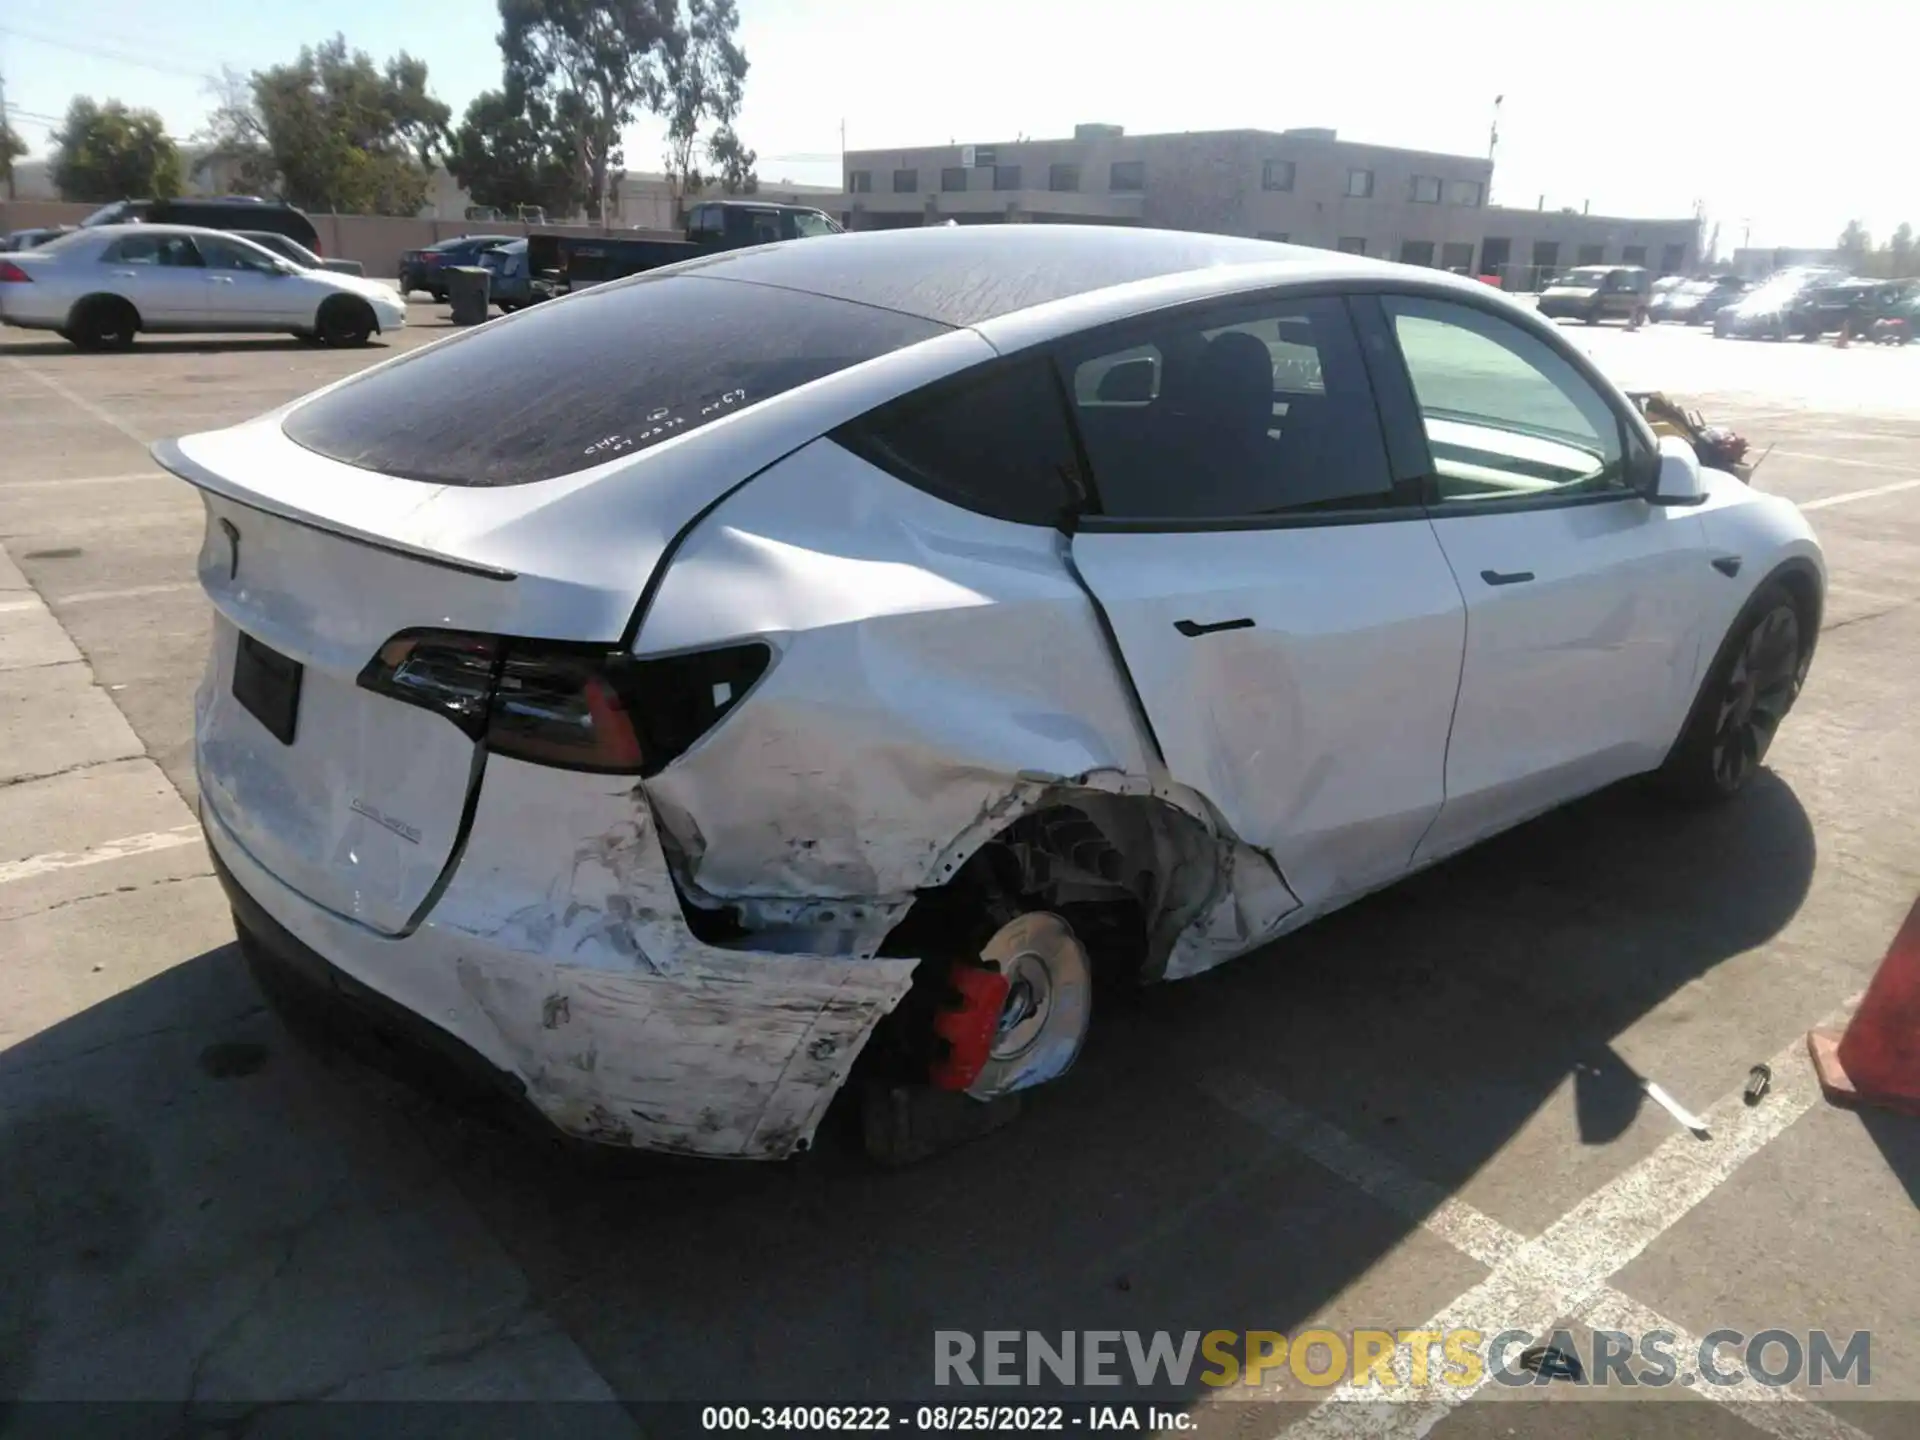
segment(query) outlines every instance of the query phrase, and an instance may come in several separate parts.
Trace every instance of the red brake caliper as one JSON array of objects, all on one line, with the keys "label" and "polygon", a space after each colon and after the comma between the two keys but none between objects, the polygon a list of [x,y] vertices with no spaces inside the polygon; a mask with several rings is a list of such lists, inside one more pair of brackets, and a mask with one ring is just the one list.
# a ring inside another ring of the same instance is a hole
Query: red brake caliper
[{"label": "red brake caliper", "polygon": [[1010,982],[1004,974],[971,961],[959,960],[951,965],[947,979],[952,998],[937,1012],[933,1024],[934,1034],[945,1042],[945,1052],[933,1064],[929,1080],[936,1089],[965,1091],[978,1079],[989,1057],[992,1042],[1006,1002]]}]

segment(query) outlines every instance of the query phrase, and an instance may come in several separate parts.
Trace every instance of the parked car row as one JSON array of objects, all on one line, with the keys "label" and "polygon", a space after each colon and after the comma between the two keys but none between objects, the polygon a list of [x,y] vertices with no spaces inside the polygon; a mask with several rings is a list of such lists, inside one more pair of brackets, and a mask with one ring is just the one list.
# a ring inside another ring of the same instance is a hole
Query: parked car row
[{"label": "parked car row", "polygon": [[1887,281],[1850,277],[1835,269],[1802,267],[1777,273],[1714,316],[1714,333],[1721,338],[1815,339],[1844,331],[1862,339],[1874,334],[1881,320],[1901,320],[1901,328],[1910,334],[1916,296],[1920,296],[1920,282],[1912,279]]}]

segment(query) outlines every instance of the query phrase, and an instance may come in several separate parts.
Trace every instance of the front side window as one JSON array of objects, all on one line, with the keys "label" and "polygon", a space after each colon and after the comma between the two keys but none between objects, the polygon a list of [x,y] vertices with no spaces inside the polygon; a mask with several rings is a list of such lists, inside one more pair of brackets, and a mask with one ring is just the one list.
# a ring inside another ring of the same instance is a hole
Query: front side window
[{"label": "front side window", "polygon": [[1441,181],[1437,176],[1415,175],[1410,180],[1410,199],[1416,203],[1438,204],[1441,197]]},{"label": "front side window", "polygon": [[1393,488],[1372,394],[1345,305],[1338,298],[1280,298],[1223,312],[1216,308],[1157,321],[1066,351],[1063,364],[1103,514],[1126,519],[1234,519],[1376,508],[1392,502]]},{"label": "front side window", "polygon": [[900,313],[792,290],[684,275],[642,275],[606,284],[557,304],[537,306],[509,326],[481,326],[368,371],[292,409],[282,425],[296,444],[348,465],[423,482],[482,487],[528,483],[577,472],[646,450],[817,379],[949,331],[948,326]]},{"label": "front side window", "polygon": [[826,216],[818,212],[809,210],[794,213],[792,217],[795,238],[806,238],[841,233],[840,228]]},{"label": "front side window", "polygon": [[277,268],[268,256],[252,252],[246,247],[223,240],[207,238],[199,241],[199,249],[207,267],[218,270],[258,273],[276,273]]},{"label": "front side window", "polygon": [[1469,306],[1421,297],[1387,297],[1383,302],[1393,324],[1422,419],[1441,502],[1466,502],[1627,492],[1621,420],[1606,400],[1568,361],[1538,337],[1504,319]]},{"label": "front side window", "polygon": [[1112,162],[1110,169],[1109,189],[1115,192],[1139,192],[1145,189],[1143,160]]},{"label": "front side window", "polygon": [[1370,198],[1373,193],[1373,172],[1368,169],[1349,169],[1346,194],[1353,198]]}]

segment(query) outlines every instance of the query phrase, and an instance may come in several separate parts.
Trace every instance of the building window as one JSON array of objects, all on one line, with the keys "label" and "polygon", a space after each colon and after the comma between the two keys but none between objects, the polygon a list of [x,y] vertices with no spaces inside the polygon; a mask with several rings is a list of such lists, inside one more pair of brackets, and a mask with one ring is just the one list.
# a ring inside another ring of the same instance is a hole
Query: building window
[{"label": "building window", "polygon": [[1684,244],[1668,244],[1663,247],[1661,274],[1665,275],[1677,273],[1684,269],[1686,248]]},{"label": "building window", "polygon": [[1413,175],[1410,180],[1410,199],[1417,203],[1439,203],[1442,189],[1439,177],[1422,175]]},{"label": "building window", "polygon": [[941,174],[941,191],[946,192],[965,192],[968,188],[968,171],[964,166],[943,167]]},{"label": "building window", "polygon": [[1500,274],[1510,262],[1512,242],[1510,238],[1496,237],[1489,237],[1483,241],[1480,270],[1484,274]]},{"label": "building window", "polygon": [[1452,182],[1452,202],[1459,205],[1477,207],[1482,203],[1483,193],[1482,181],[1474,180],[1457,180]]},{"label": "building window", "polygon": [[1538,267],[1555,267],[1558,263],[1558,241],[1538,241],[1533,244],[1532,263]]},{"label": "building window", "polygon": [[1647,247],[1643,245],[1630,245],[1623,248],[1623,263],[1627,265],[1644,267],[1647,259]]},{"label": "building window", "polygon": [[1466,274],[1471,270],[1473,261],[1473,247],[1471,242],[1443,244],[1441,254],[1441,267],[1453,273]]},{"label": "building window", "polygon": [[1602,264],[1604,259],[1604,245],[1583,245],[1578,248],[1578,258],[1576,263],[1583,266]]},{"label": "building window", "polygon": [[1144,192],[1144,162],[1136,160],[1111,163],[1109,189],[1115,192]]},{"label": "building window", "polygon": [[1268,191],[1290,191],[1294,189],[1295,173],[1295,161],[1270,159],[1263,163],[1262,189]]},{"label": "building window", "polygon": [[1404,264],[1432,267],[1434,258],[1434,242],[1409,240],[1402,243],[1399,260]]},{"label": "building window", "polygon": [[1080,189],[1080,166],[1075,163],[1053,163],[1049,169],[1049,190],[1057,192],[1074,192]]},{"label": "building window", "polygon": [[995,165],[993,175],[993,188],[997,191],[1018,191],[1021,187],[1021,167],[1017,165]]},{"label": "building window", "polygon": [[1286,232],[1263,232],[1258,233],[1258,238],[1264,241],[1279,243],[1290,243],[1290,235]]},{"label": "building window", "polygon": [[1349,169],[1347,180],[1346,193],[1349,198],[1370,198],[1373,193],[1373,172],[1368,169]]},{"label": "building window", "polygon": [[915,193],[917,189],[918,173],[916,169],[895,169],[892,178],[892,188],[894,193]]},{"label": "building window", "polygon": [[1366,255],[1366,241],[1364,237],[1340,237],[1337,243],[1338,251],[1358,255]]},{"label": "building window", "polygon": [[855,170],[849,172],[847,188],[850,193],[870,193],[872,189],[872,172],[867,170]]}]

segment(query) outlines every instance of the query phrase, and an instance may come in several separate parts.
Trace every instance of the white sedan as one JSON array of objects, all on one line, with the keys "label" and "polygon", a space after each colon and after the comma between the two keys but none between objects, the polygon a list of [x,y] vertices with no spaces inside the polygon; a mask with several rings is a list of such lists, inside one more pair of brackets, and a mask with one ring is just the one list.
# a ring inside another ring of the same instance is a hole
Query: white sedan
[{"label": "white sedan", "polygon": [[406,324],[406,306],[393,289],[359,277],[302,268],[235,234],[197,227],[133,224],[84,228],[0,261],[0,322],[17,327],[56,331],[84,350],[130,347],[137,333],[284,332],[336,346],[364,345],[374,333],[400,329]]},{"label": "white sedan", "polygon": [[804,1148],[858,1058],[875,1152],[913,1154],[920,1120],[947,1128],[1069,1070],[1089,1029],[1097,972],[1156,981],[1193,975],[1556,805],[1638,774],[1688,799],[1729,800],[1753,777],[1808,671],[1826,590],[1822,553],[1799,511],[1655,438],[1637,410],[1548,324],[1483,286],[1427,270],[1227,237],[1116,228],[1011,225],[878,232],[711,255],[535,308],[389,362],[252,423],[157,445],[159,462],[203,492],[207,521],[198,575],[218,614],[196,718],[202,818],[248,954],[273,995],[349,1005],[365,1024],[457,1055],[574,1137],[707,1155],[779,1158]]}]

